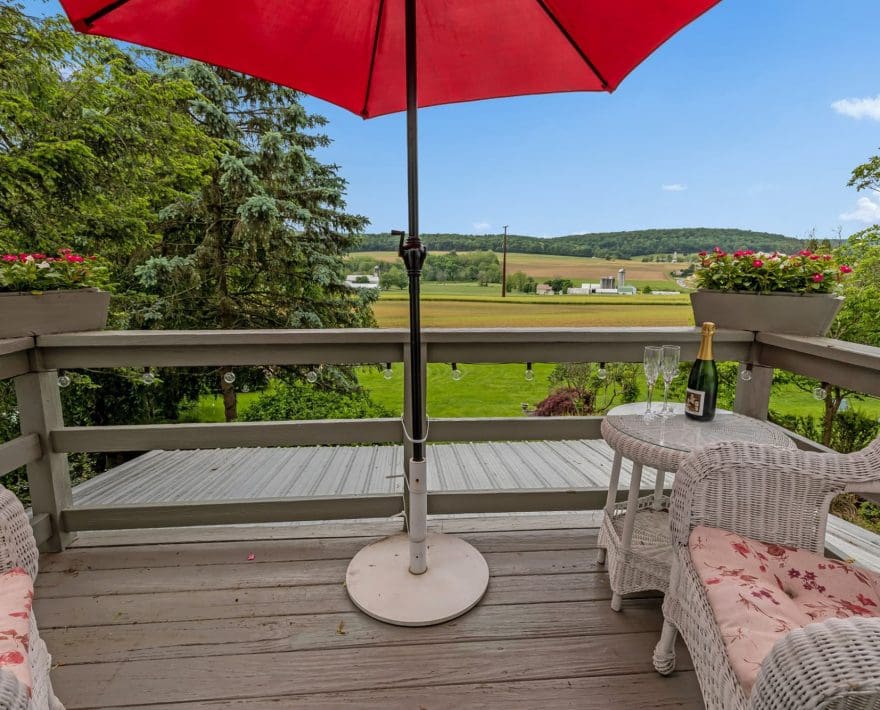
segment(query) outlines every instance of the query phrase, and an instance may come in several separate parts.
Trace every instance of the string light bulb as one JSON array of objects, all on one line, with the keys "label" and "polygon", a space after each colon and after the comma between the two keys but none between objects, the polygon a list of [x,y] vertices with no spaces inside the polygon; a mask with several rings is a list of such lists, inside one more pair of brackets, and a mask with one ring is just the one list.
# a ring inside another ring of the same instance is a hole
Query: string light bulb
[{"label": "string light bulb", "polygon": [[452,371],[451,376],[454,381],[458,381],[462,379],[463,374],[461,370],[458,368],[457,363],[451,363]]},{"label": "string light bulb", "polygon": [[311,384],[317,383],[318,377],[318,373],[313,369],[307,372],[306,376],[306,380]]},{"label": "string light bulb", "polygon": [[65,373],[62,373],[58,378],[57,382],[59,388],[66,388],[70,386],[72,382],[71,378]]},{"label": "string light bulb", "polygon": [[605,362],[600,362],[599,367],[597,371],[597,375],[598,379],[603,380],[607,379],[607,371]]},{"label": "string light bulb", "polygon": [[223,374],[223,381],[227,384],[233,384],[236,380],[236,376],[234,372],[230,371]]},{"label": "string light bulb", "polygon": [[392,379],[393,375],[392,365],[389,361],[389,363],[385,363],[385,367],[383,371],[383,375],[384,379],[388,380]]},{"label": "string light bulb", "polygon": [[822,387],[817,387],[813,389],[812,395],[815,399],[821,401],[826,399],[827,395],[827,391]]},{"label": "string light bulb", "polygon": [[156,378],[150,369],[146,369],[141,376],[141,380],[143,384],[148,386],[153,384],[155,382]]},{"label": "string light bulb", "polygon": [[535,376],[533,371],[531,362],[526,362],[526,370],[524,376],[526,381],[532,382]]}]

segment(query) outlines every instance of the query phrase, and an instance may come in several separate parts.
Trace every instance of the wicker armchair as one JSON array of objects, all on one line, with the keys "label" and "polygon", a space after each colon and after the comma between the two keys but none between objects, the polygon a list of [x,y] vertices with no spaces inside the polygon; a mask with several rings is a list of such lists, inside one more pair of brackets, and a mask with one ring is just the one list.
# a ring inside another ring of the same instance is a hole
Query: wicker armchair
[{"label": "wicker armchair", "polygon": [[[14,674],[0,667],[0,708],[12,710],[65,710],[53,693],[49,676],[51,659],[44,642],[39,635],[35,617],[31,613],[27,659],[31,670],[32,686],[30,695]],[[39,554],[26,513],[20,501],[8,490],[0,486],[0,573],[19,567],[27,571],[32,580],[36,578]]]},{"label": "wicker armchair", "polygon": [[671,673],[675,665],[674,647],[676,634],[680,632],[689,650],[708,709],[880,708],[880,618],[831,619],[785,633],[763,660],[749,696],[737,678],[688,545],[692,529],[700,525],[726,530],[746,538],[823,553],[828,506],[835,495],[846,490],[865,492],[880,490],[880,438],[863,451],[847,455],[809,453],[746,443],[717,444],[693,453],[680,466],[674,484],[670,512],[673,558],[670,587],[663,604],[664,624],[662,635],[654,653],[654,666],[663,675]]}]

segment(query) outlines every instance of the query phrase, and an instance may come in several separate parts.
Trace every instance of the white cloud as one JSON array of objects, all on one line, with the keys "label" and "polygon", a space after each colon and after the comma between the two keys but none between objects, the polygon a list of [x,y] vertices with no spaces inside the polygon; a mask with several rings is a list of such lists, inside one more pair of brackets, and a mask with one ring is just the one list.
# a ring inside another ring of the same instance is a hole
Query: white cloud
[{"label": "white cloud", "polygon": [[484,232],[490,230],[491,224],[487,222],[474,222],[472,225],[473,230],[477,232]]},{"label": "white cloud", "polygon": [[679,183],[675,183],[673,184],[663,184],[661,188],[663,191],[672,192],[679,192],[687,190],[687,186]]},{"label": "white cloud", "polygon": [[870,224],[880,223],[880,197],[872,199],[867,197],[860,197],[857,201],[855,210],[840,215],[841,219],[849,221],[859,221]]},{"label": "white cloud", "polygon": [[841,114],[853,118],[858,119],[867,118],[880,121],[880,94],[876,97],[872,98],[849,98],[836,101],[831,104],[832,109]]}]

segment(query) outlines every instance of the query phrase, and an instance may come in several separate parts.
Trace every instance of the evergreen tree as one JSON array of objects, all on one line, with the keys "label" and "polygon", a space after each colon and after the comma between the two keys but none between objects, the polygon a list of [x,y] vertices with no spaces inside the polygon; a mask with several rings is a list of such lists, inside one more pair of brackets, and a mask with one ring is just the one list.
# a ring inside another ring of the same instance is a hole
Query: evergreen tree
[{"label": "evergreen tree", "polygon": [[[203,186],[183,199],[176,200],[161,212],[162,252],[138,270],[144,287],[156,296],[143,316],[168,328],[297,328],[364,327],[374,324],[369,304],[378,296],[374,290],[347,287],[343,256],[355,243],[368,220],[345,212],[344,183],[335,166],[320,163],[313,153],[330,142],[321,131],[326,119],[305,112],[295,91],[223,69],[198,63],[170,64],[162,68],[170,76],[184,78],[196,86],[201,96],[190,105],[193,116],[217,147]],[[237,417],[234,387],[223,379],[225,367],[218,374],[228,421]]]}]

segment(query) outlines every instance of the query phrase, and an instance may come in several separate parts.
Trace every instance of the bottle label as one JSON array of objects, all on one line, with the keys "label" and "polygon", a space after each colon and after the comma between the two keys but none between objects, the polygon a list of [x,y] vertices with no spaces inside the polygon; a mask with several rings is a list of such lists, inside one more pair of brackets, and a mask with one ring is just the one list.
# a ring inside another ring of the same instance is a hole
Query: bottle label
[{"label": "bottle label", "polygon": [[704,407],[706,395],[705,391],[688,388],[686,390],[685,407],[685,411],[696,416],[702,416],[704,412]]}]

